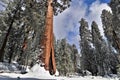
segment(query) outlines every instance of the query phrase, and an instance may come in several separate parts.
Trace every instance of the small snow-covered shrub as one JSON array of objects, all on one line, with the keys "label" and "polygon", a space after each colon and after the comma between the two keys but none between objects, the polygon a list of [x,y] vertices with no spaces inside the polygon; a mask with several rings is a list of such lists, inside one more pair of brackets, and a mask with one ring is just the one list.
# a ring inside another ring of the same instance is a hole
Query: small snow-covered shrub
[{"label": "small snow-covered shrub", "polygon": [[6,62],[0,62],[0,72],[14,72],[19,71],[18,67],[19,65],[15,63],[12,63],[10,64]]}]

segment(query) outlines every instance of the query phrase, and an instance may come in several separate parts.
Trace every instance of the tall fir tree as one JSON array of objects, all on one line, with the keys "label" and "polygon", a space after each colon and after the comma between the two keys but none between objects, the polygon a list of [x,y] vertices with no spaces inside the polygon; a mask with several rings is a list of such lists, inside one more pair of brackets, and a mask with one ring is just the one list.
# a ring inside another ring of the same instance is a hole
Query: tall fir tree
[{"label": "tall fir tree", "polygon": [[108,57],[109,61],[109,64],[111,64],[110,67],[111,65],[110,69],[111,67],[112,73],[116,73],[114,74],[118,73],[116,71],[116,66],[118,65],[119,61],[117,55],[119,52],[116,52],[120,50],[115,50],[117,47],[116,43],[115,45],[116,40],[115,42],[115,37],[113,33],[114,28],[113,30],[114,27],[112,19],[113,19],[113,15],[109,12],[105,10],[103,10],[102,13],[101,17],[102,19],[103,27],[105,35],[107,39],[107,45],[108,43],[107,47],[108,45],[109,56],[108,54],[109,59]]},{"label": "tall fir tree", "polygon": [[96,22],[93,21],[92,24],[92,38],[93,44],[95,47],[95,58],[97,66],[98,71],[98,75],[103,76],[109,74],[110,74],[110,69],[109,71],[110,67],[109,60],[111,58],[108,57],[109,53],[108,47],[105,41],[102,37],[98,28],[98,24],[97,26]]},{"label": "tall fir tree", "polygon": [[79,30],[80,34],[80,43],[81,53],[82,57],[80,58],[82,58],[81,62],[81,66],[82,70],[87,70],[91,72],[93,74],[91,75],[96,75],[97,73],[96,64],[94,58],[94,52],[93,54],[94,47],[91,45],[93,45],[91,41],[92,41],[92,38],[91,33],[89,29],[88,23],[83,19],[81,19],[80,23],[81,25]]},{"label": "tall fir tree", "polygon": [[77,60],[79,59],[75,56],[79,55],[77,50],[75,46],[74,44],[74,46],[69,44],[70,43],[67,43],[66,39],[60,39],[62,40],[57,40],[55,50],[55,56],[56,60],[57,68],[60,74],[61,75],[65,75],[63,76],[68,75],[75,73],[76,68],[77,70],[77,63],[78,65]]},{"label": "tall fir tree", "polygon": [[113,32],[112,33],[114,38],[113,39],[113,44],[115,45],[113,45],[117,50],[120,54],[120,6],[119,8],[120,3],[119,5],[120,1],[118,0],[111,0],[109,4],[109,6],[110,6],[113,13],[112,20],[112,22],[113,26],[112,24],[113,28]]}]

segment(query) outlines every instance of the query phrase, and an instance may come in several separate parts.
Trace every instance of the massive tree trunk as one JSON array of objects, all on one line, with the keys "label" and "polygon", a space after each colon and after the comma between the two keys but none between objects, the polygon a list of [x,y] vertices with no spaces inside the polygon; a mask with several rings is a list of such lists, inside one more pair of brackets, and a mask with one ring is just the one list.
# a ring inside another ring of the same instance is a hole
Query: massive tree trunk
[{"label": "massive tree trunk", "polygon": [[48,0],[48,7],[46,17],[45,32],[45,38],[43,39],[44,41],[44,48],[45,46],[44,51],[42,58],[43,56],[43,63],[45,64],[44,67],[47,71],[48,69],[51,75],[55,74],[56,70],[56,66],[54,54],[53,38],[53,13],[52,0]]}]

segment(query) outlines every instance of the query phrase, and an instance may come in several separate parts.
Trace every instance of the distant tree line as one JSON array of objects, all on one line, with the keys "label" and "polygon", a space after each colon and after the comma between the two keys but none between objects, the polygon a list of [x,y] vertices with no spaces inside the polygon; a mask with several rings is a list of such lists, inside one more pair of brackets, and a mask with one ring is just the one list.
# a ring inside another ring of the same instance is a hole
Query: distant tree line
[{"label": "distant tree line", "polygon": [[70,45],[69,42],[68,44],[66,39],[63,39],[55,41],[55,45],[54,43],[55,47],[54,45],[55,49],[55,53],[56,61],[57,68],[61,76],[62,75],[69,76],[69,75],[74,73],[77,72],[78,66],[80,63],[79,64],[80,56],[79,58],[80,54],[79,56],[78,51],[75,45],[73,44],[74,45]]}]

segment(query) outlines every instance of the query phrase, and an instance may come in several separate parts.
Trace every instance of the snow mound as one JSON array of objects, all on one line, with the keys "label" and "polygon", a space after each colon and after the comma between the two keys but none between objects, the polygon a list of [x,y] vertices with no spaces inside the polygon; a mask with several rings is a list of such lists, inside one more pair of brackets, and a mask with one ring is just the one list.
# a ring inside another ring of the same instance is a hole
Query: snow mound
[{"label": "snow mound", "polygon": [[31,69],[32,72],[35,73],[42,75],[47,74],[45,75],[50,76],[49,72],[44,69],[44,67],[42,67],[38,64],[35,64]]},{"label": "snow mound", "polygon": [[26,76],[33,75],[30,77],[41,78],[39,77],[44,78],[42,77],[47,78],[54,78],[54,74],[53,76],[49,74],[49,71],[47,71],[43,68],[45,67],[41,67],[40,64],[35,64],[30,70],[26,75],[25,73]]}]

